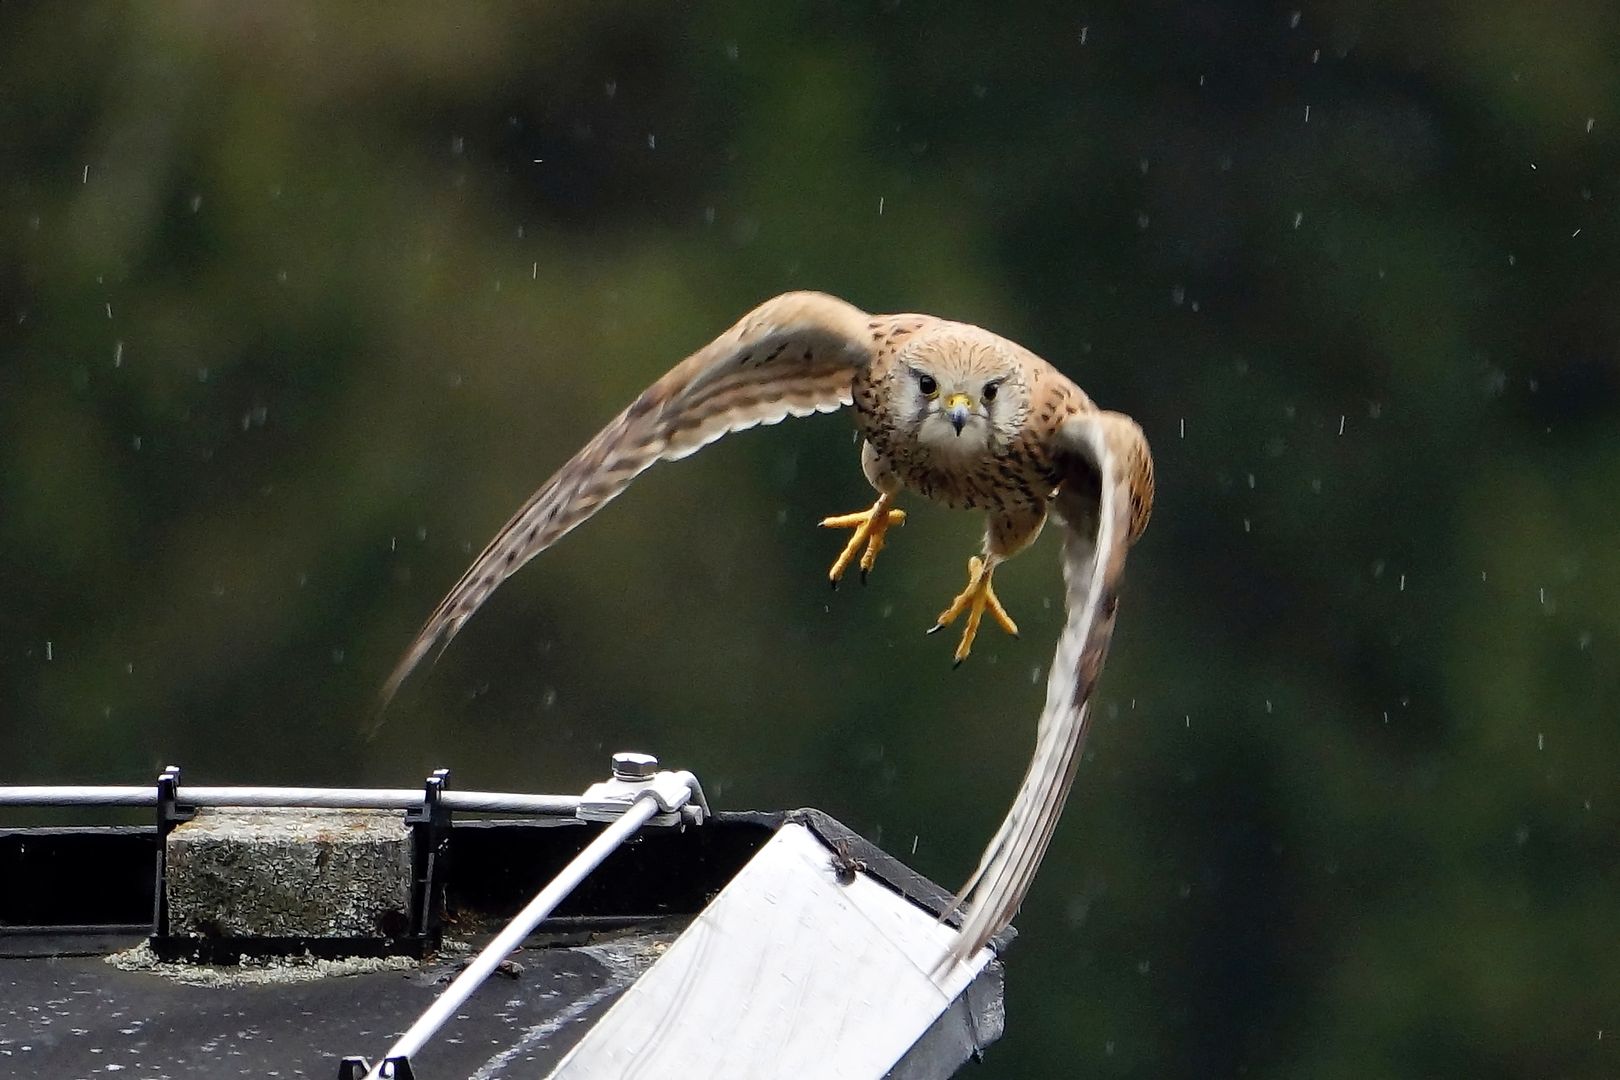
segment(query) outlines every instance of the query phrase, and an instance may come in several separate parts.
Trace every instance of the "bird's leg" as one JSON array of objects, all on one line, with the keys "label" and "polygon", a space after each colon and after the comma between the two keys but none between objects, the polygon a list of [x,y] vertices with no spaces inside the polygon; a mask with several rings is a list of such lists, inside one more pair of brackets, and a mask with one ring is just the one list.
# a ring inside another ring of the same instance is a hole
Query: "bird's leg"
[{"label": "bird's leg", "polygon": [[954,663],[959,666],[969,655],[983,616],[987,609],[1003,630],[1014,637],[1018,636],[1018,628],[996,596],[992,584],[993,562],[979,556],[972,556],[968,563],[969,584],[937,618],[936,623],[928,632],[935,633],[954,621],[965,611],[967,619],[963,634],[954,655]]},{"label": "bird's leg", "polygon": [[859,564],[861,577],[864,582],[885,542],[885,534],[891,526],[903,523],[906,515],[904,511],[892,508],[894,500],[893,494],[882,493],[869,510],[824,518],[820,523],[820,527],[837,528],[852,528],[854,533],[829,571],[828,577],[834,589],[864,543],[865,549]]}]

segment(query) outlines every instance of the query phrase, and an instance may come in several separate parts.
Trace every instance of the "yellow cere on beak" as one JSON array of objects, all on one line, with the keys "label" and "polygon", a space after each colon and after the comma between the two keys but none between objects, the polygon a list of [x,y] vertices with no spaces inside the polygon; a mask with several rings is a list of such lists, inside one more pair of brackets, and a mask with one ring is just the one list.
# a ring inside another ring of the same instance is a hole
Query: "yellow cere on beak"
[{"label": "yellow cere on beak", "polygon": [[971,399],[967,394],[958,392],[951,395],[947,398],[945,404],[949,420],[959,436],[971,413]]}]

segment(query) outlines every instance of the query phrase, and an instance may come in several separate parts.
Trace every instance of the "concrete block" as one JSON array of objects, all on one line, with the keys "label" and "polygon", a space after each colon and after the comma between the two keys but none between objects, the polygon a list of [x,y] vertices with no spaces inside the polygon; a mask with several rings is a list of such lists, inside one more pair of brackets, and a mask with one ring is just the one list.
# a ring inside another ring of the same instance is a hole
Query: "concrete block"
[{"label": "concrete block", "polygon": [[200,810],[194,819],[175,828],[166,840],[166,889],[171,934],[216,937],[246,936],[335,938],[395,936],[408,929],[412,861],[411,832],[399,812],[305,809]]}]

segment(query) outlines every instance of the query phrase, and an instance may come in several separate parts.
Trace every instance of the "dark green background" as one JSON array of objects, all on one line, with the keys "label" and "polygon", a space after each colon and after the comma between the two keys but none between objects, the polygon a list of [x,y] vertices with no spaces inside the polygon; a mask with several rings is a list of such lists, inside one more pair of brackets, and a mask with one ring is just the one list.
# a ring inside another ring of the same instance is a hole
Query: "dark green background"
[{"label": "dark green background", "polygon": [[441,764],[464,786],[569,791],[600,775],[611,749],[644,748],[698,772],[721,807],[822,806],[949,885],[966,876],[1026,765],[1061,596],[1051,536],[997,576],[1024,639],[988,632],[963,670],[924,629],[959,584],[980,523],[916,502],[869,586],[829,594],[822,576],[840,541],[814,522],[868,502],[848,417],[821,417],[733,437],[691,461],[661,467],[500,592],[430,673],[409,683],[375,742],[364,740],[378,686],[426,613],[520,500],[653,377],[769,294],[811,286],[877,311],[922,310],[980,323],[1028,345],[1146,428],[1157,458],[1160,503],[1133,560],[1093,741],[1010,956],[1009,1034],[975,1076],[1606,1077],[1620,1073],[1620,738],[1620,504],[1620,18],[1613,3],[1118,3],[1083,4],[0,4],[0,780],[137,782],[174,760],[196,781],[412,784]]}]

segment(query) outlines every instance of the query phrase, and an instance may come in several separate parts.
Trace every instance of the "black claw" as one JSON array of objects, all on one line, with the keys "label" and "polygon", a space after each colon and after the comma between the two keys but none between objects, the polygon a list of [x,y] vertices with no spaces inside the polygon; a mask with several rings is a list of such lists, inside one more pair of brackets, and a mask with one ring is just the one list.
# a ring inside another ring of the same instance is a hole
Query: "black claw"
[{"label": "black claw", "polygon": [[860,581],[863,586],[867,585],[869,572],[865,567],[860,569]]},{"label": "black claw", "polygon": [[830,577],[829,582],[831,590],[835,592],[838,590],[839,584],[839,579],[836,577]]},{"label": "black claw", "polygon": [[953,670],[959,669],[967,657],[963,657],[963,658],[955,660],[953,663]]}]

